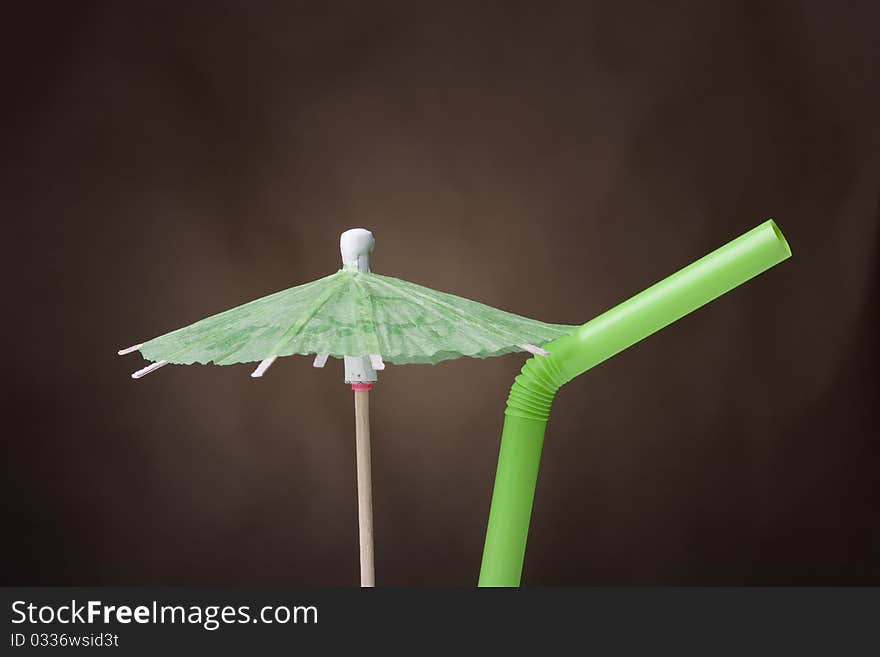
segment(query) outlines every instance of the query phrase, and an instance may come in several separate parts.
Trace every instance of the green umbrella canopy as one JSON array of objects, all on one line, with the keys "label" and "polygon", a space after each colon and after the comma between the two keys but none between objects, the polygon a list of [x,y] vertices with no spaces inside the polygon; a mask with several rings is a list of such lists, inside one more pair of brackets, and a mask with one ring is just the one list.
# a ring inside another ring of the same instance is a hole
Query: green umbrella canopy
[{"label": "green umbrella canopy", "polygon": [[139,350],[147,360],[174,364],[213,363],[218,365],[262,361],[295,354],[317,354],[322,359],[373,355],[393,364],[431,364],[463,356],[483,358],[521,351],[540,352],[539,346],[569,333],[576,327],[541,322],[523,317],[470,300],[369,271],[368,257],[373,241],[369,232],[347,231],[342,238],[352,233],[365,240],[354,248],[367,251],[366,267],[362,253],[346,262],[341,270],[324,278],[290,288],[209,317],[136,346],[122,352]]}]

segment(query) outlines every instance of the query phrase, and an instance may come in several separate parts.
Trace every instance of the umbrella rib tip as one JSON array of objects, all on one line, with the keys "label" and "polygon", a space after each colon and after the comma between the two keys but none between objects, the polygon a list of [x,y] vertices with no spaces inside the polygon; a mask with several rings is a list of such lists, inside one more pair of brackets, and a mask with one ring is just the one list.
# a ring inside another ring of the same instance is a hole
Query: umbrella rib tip
[{"label": "umbrella rib tip", "polygon": [[527,344],[522,344],[516,346],[527,352],[531,353],[535,355],[545,356],[549,356],[550,352],[542,348],[535,345],[526,343]]},{"label": "umbrella rib tip", "polygon": [[162,367],[168,363],[168,361],[160,360],[149,365],[131,374],[131,379],[139,379],[148,374]]},{"label": "umbrella rib tip", "polygon": [[251,378],[261,378],[268,368],[273,364],[277,357],[278,356],[272,356],[261,361],[257,368],[250,374]]},{"label": "umbrella rib tip", "polygon": [[141,343],[117,351],[117,355],[121,356],[126,355],[138,350],[144,345]]}]

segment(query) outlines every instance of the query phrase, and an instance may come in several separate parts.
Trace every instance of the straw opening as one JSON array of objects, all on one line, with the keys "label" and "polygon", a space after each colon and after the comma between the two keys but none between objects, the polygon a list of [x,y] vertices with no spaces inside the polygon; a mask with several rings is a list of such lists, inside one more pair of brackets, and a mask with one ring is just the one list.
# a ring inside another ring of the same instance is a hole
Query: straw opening
[{"label": "straw opening", "polygon": [[768,222],[781,246],[785,249],[786,257],[792,256],[790,247],[785,237],[780,229],[774,220],[770,219]]}]

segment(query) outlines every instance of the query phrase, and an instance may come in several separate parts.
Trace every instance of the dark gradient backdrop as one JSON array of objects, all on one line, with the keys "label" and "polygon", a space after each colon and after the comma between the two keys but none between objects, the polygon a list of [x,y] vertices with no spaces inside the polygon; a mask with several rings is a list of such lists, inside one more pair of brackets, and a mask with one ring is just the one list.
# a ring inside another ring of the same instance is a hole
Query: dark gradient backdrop
[{"label": "dark gradient backdrop", "polygon": [[[315,371],[307,358],[284,358],[260,382],[249,379],[250,366],[168,367],[136,383],[128,377],[143,361],[114,351],[258,296],[328,274],[338,268],[338,233],[352,226],[370,227],[378,238],[374,269],[549,321],[581,323],[764,220],[776,218],[796,254],[783,265],[590,372],[561,390],[549,427],[524,575],[528,584],[880,584],[878,501],[878,121],[880,102],[876,4],[769,2],[507,4],[503,9],[433,3],[70,3],[26,2],[3,5],[4,244],[4,460],[2,584],[352,585],[358,581],[352,398],[337,362]],[[383,585],[471,585],[476,581],[507,389],[524,358],[388,368],[372,398],[377,579]]]}]

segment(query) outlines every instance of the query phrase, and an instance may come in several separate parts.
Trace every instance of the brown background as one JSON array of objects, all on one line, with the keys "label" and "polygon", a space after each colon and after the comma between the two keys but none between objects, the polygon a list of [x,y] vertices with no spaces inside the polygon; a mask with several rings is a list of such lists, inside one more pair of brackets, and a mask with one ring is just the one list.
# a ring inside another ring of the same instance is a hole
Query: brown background
[{"label": "brown background", "polygon": [[[528,584],[880,584],[878,497],[878,122],[880,103],[876,5],[767,2],[507,4],[504,9],[411,3],[295,3],[22,3],[4,5],[5,242],[3,584],[353,585],[358,581],[352,404],[337,362],[315,371],[307,358],[284,358],[259,382],[247,377],[252,367],[169,367],[137,383],[127,378],[142,360],[115,357],[115,350],[264,294],[325,275],[338,268],[337,234],[353,225],[371,228],[378,239],[374,269],[549,321],[581,323],[771,216],[778,221],[796,254],[790,261],[576,380],[560,391],[548,432],[524,574]],[[522,357],[388,368],[373,396],[377,580],[384,585],[473,585],[478,570],[506,393]]]}]

